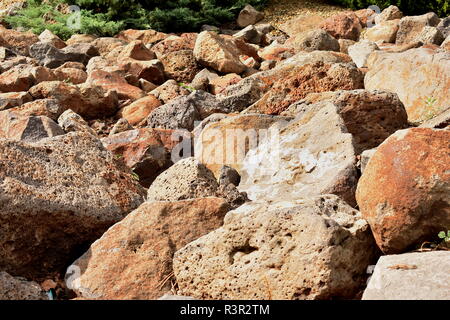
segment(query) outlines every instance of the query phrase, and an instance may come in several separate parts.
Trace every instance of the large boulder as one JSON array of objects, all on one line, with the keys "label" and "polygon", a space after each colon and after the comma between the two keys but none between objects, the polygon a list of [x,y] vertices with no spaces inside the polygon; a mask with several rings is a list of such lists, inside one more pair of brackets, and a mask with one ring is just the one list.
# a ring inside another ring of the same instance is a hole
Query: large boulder
[{"label": "large boulder", "polygon": [[367,165],[358,185],[356,198],[362,214],[369,223],[379,246],[383,252],[391,254],[401,253],[435,237],[441,230],[447,230],[450,223],[450,131],[424,128],[415,128],[398,131],[377,148],[376,152]]},{"label": "large boulder", "polygon": [[20,277],[14,277],[7,273],[2,271],[0,274],[0,300],[48,300],[48,296],[41,288],[38,283],[32,281],[28,281],[24,278]]},{"label": "large boulder", "polygon": [[193,54],[193,50],[180,50],[178,51],[170,52],[159,58],[164,66],[164,71],[166,78],[173,79],[179,82],[183,82],[188,83],[192,81],[197,73],[200,71]]},{"label": "large boulder", "polygon": [[252,202],[228,213],[221,228],[202,237],[176,252],[173,263],[180,294],[202,299],[269,299],[308,299],[353,298],[364,283],[366,270],[376,257],[377,251],[368,224],[364,221],[359,213],[337,197],[332,195],[324,196],[290,202]]},{"label": "large boulder", "polygon": [[397,32],[396,44],[400,45],[410,43],[416,41],[417,37],[422,33],[423,29],[427,26],[436,27],[440,22],[439,17],[434,13],[431,12],[426,14],[418,16],[411,16],[405,17],[400,20],[398,34]]},{"label": "large boulder", "polygon": [[131,213],[123,220],[112,227],[98,240],[91,246],[89,250],[69,267],[66,276],[66,284],[82,297],[88,299],[156,299],[172,288],[172,284],[175,280],[173,276],[172,261],[174,253],[182,247],[222,225],[224,216],[229,209],[228,204],[221,198],[203,198],[198,199],[170,202],[147,202]]},{"label": "large boulder", "polygon": [[354,193],[357,179],[356,158],[362,151],[376,147],[395,131],[406,127],[407,123],[406,114],[403,106],[394,93],[356,90],[313,95],[293,106],[284,115],[297,117],[287,124],[281,123],[279,127],[273,127],[266,138],[259,142],[258,147],[249,151],[241,168],[242,181],[239,190],[247,192],[250,199],[284,199],[289,200],[319,194],[330,193],[339,195],[351,204],[355,204]]},{"label": "large boulder", "polygon": [[251,107],[251,111],[274,115],[279,114],[285,110],[292,104],[306,97],[309,93],[333,91],[338,90],[347,90],[362,89],[364,86],[364,74],[352,64],[343,64],[339,63],[333,64],[319,61],[311,64],[302,65],[291,69],[285,76],[274,82],[270,90],[257,102]]},{"label": "large boulder", "polygon": [[194,55],[198,63],[206,67],[209,67],[217,71],[225,73],[234,73],[241,74],[247,67],[239,60],[240,52],[233,41],[223,38],[214,32],[208,31],[204,31],[199,34],[196,41],[194,49]]},{"label": "large boulder", "polygon": [[367,29],[363,37],[368,40],[375,42],[390,43],[395,43],[399,26],[400,20],[392,20],[384,21],[372,27]]},{"label": "large boulder", "polygon": [[111,226],[141,204],[143,200],[143,190],[133,178],[128,170],[114,159],[113,155],[106,150],[98,139],[86,133],[70,133],[65,135],[30,143],[0,139],[0,162],[4,164],[0,168],[0,269],[14,275],[18,275],[33,279],[42,277],[56,271],[60,272],[72,261],[82,248],[99,237]]},{"label": "large boulder", "polygon": [[419,123],[432,118],[438,115],[449,107],[448,102],[448,93],[450,89],[450,53],[435,50],[428,48],[418,48],[399,53],[391,53],[378,51],[370,56],[367,63],[369,70],[365,77],[365,88],[369,90],[385,90],[397,93],[398,96],[405,106],[410,121]]},{"label": "large boulder", "polygon": [[268,132],[269,127],[278,121],[289,120],[290,118],[286,117],[257,114],[243,114],[231,117],[227,117],[219,121],[207,124],[196,139],[195,152],[196,157],[200,162],[204,164],[218,177],[222,166],[227,165],[232,167],[240,172],[245,157],[249,150],[257,147],[259,142],[265,138]]},{"label": "large boulder", "polygon": [[363,300],[450,300],[450,279],[448,271],[450,268],[450,252],[442,251],[424,252],[407,253],[399,255],[395,255],[381,256],[375,267],[374,272],[362,297]]},{"label": "large boulder", "polygon": [[24,116],[14,112],[4,111],[0,113],[0,138],[4,138],[13,140],[33,142],[46,138],[65,134],[65,132],[50,118],[43,116]]},{"label": "large boulder", "polygon": [[335,39],[348,39],[356,41],[360,39],[359,38],[362,28],[360,20],[356,14],[352,12],[346,12],[341,14],[335,15],[327,19],[320,24],[320,27],[332,35]]},{"label": "large boulder", "polygon": [[288,42],[291,44],[298,50],[305,51],[313,51],[317,50],[332,51],[339,51],[340,49],[339,42],[332,36],[326,31],[322,29],[317,29],[310,31],[301,33],[293,38],[292,42]]}]

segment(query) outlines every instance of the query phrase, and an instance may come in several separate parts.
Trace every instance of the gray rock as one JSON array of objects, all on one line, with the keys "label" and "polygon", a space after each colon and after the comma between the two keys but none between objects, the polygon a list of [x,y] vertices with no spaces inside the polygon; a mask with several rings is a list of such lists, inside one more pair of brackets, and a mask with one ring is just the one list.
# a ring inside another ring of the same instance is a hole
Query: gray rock
[{"label": "gray rock", "polygon": [[118,133],[130,130],[133,130],[133,128],[125,118],[121,118],[115,123],[109,134],[109,136],[111,136]]},{"label": "gray rock", "polygon": [[340,51],[340,46],[338,40],[332,36],[326,31],[322,29],[317,29],[302,34],[295,37],[294,44],[295,48],[299,50],[306,51],[314,51],[318,50],[329,51]]},{"label": "gray rock", "polygon": [[377,250],[368,225],[361,215],[336,196],[330,195],[323,196],[289,202],[274,202],[270,203],[263,201],[248,203],[227,214],[222,227],[189,244],[175,253],[173,267],[179,288],[179,294],[202,299],[268,299],[266,300],[353,298],[363,285],[366,278],[366,268],[377,258]]},{"label": "gray rock", "polygon": [[211,71],[205,68],[203,70],[196,74],[190,85],[192,87],[197,90],[201,90],[208,91],[209,85],[211,81],[212,80],[218,77],[219,77],[217,73]]},{"label": "gray rock", "polygon": [[85,66],[89,61],[90,59],[96,56],[100,55],[97,49],[93,44],[87,43],[76,43],[78,44],[73,44],[65,47],[61,51],[68,56],[69,60],[67,61],[73,61],[83,63]]},{"label": "gray rock", "polygon": [[416,38],[420,35],[424,27],[429,26],[436,27],[440,22],[439,17],[434,13],[431,12],[426,14],[418,16],[411,16],[405,17],[400,20],[399,29],[397,35],[396,44],[400,45],[414,42]]},{"label": "gray rock", "polygon": [[366,150],[361,154],[361,173],[364,173],[364,171],[366,167],[370,160],[376,152],[377,149],[375,147],[374,149]]},{"label": "gray rock", "polygon": [[14,277],[7,273],[2,271],[0,274],[0,300],[48,300],[48,296],[36,282],[26,280],[25,278],[19,277]]},{"label": "gray rock", "polygon": [[240,182],[241,178],[238,172],[233,168],[229,166],[223,166],[220,171],[219,178],[219,184],[221,185],[225,185],[232,184],[236,186],[238,186]]},{"label": "gray rock", "polygon": [[445,17],[447,18],[442,19],[440,23],[439,23],[437,27],[444,37],[445,38],[447,38],[450,34],[450,17]]},{"label": "gray rock", "polygon": [[58,120],[58,124],[63,128],[65,132],[85,132],[91,134],[95,136],[97,135],[95,132],[81,116],[74,112],[70,109],[68,109],[59,116]]},{"label": "gray rock", "polygon": [[241,39],[249,43],[259,44],[261,42],[262,38],[262,34],[258,32],[258,30],[253,25],[250,25],[233,35],[235,38]]},{"label": "gray rock", "polygon": [[221,94],[217,95],[217,98],[220,102],[221,110],[227,110],[227,113],[234,112],[240,112],[242,111],[260,99],[268,89],[267,85],[261,80],[257,78],[246,78],[235,84],[227,87]]},{"label": "gray rock", "polygon": [[263,13],[258,11],[253,7],[250,5],[246,5],[240,12],[238,17],[237,20],[237,24],[241,27],[243,28],[256,23],[264,18],[264,14]]},{"label": "gray rock", "polygon": [[439,29],[435,27],[427,26],[425,26],[422,30],[422,31],[418,36],[415,41],[421,42],[424,44],[430,44],[441,45],[442,43],[445,39],[443,35]]},{"label": "gray rock", "polygon": [[51,68],[56,68],[62,65],[66,62],[72,61],[87,64],[92,57],[100,55],[99,54],[96,48],[90,44],[86,43],[79,43],[72,45],[66,47],[62,49],[59,49],[47,42],[38,42],[29,47],[30,56],[38,60],[39,60],[40,64],[46,67]]},{"label": "gray rock", "polygon": [[408,253],[397,255],[382,256],[379,260],[375,267],[374,272],[362,297],[363,300],[450,300],[450,279],[449,275],[450,265],[450,252],[446,251],[436,251],[434,252],[422,252]]}]

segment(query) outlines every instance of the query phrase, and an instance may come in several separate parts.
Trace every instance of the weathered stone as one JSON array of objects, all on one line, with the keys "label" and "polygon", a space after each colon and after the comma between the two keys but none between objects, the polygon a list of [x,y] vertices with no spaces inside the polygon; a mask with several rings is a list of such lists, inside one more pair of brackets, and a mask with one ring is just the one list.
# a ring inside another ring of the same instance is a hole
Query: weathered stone
[{"label": "weathered stone", "polygon": [[0,185],[2,190],[0,198],[1,216],[0,231],[0,268],[13,274],[33,278],[43,276],[66,267],[83,245],[95,240],[111,226],[143,202],[143,191],[126,168],[115,161],[112,154],[106,151],[98,140],[91,135],[83,133],[70,133],[65,135],[43,140],[33,144],[7,140],[0,140],[0,161],[5,164],[0,171]]},{"label": "weathered stone", "polygon": [[110,136],[127,131],[132,130],[133,130],[133,128],[128,121],[124,118],[120,118],[114,125],[111,130],[109,134],[109,136]]},{"label": "weathered stone", "polygon": [[129,29],[119,33],[116,37],[127,42],[130,42],[134,40],[140,40],[145,44],[153,44],[163,40],[168,37],[168,35],[164,33],[158,32],[154,30],[148,29],[150,30],[137,30]]},{"label": "weathered stone", "polygon": [[410,122],[422,122],[430,119],[439,114],[448,108],[448,93],[450,89],[450,53],[437,51],[427,48],[419,48],[400,53],[375,52],[368,61],[369,70],[365,77],[365,88],[369,90],[385,90],[397,93],[400,99],[404,103]]},{"label": "weathered stone", "polygon": [[38,38],[39,38],[40,42],[47,43],[59,49],[66,47],[66,45],[64,41],[50,31],[51,30],[46,29],[40,34]]},{"label": "weathered stone", "polygon": [[192,50],[180,50],[178,51],[170,52],[162,56],[160,59],[164,67],[164,71],[166,78],[173,79],[179,82],[184,82],[188,83],[192,81],[196,74],[201,70],[197,64]]},{"label": "weathered stone", "polygon": [[156,59],[156,57],[155,53],[150,50],[145,46],[143,42],[139,40],[135,40],[126,45],[121,52],[117,58],[117,60],[127,59],[132,58],[130,59],[141,60],[146,61]]},{"label": "weathered stone", "polygon": [[327,19],[320,24],[320,27],[332,35],[335,39],[348,39],[358,41],[362,28],[361,23],[357,15],[352,12],[347,12],[341,14],[335,15]]},{"label": "weathered stone", "polygon": [[341,53],[348,54],[348,48],[356,43],[355,41],[347,39],[339,39],[338,41],[340,48],[340,50],[339,50]]},{"label": "weathered stone", "polygon": [[212,95],[198,89],[187,96],[180,97],[158,108],[151,113],[147,120],[149,127],[155,128],[176,129],[186,129],[190,131],[194,129],[194,122],[204,119],[214,113],[227,113],[228,109],[224,106]]},{"label": "weathered stone", "polygon": [[246,5],[240,12],[238,16],[237,21],[238,26],[242,28],[255,24],[264,18],[264,14],[263,13],[258,11],[253,7],[250,5]]},{"label": "weathered stone", "polygon": [[219,185],[211,171],[205,166],[197,160],[193,158],[188,158],[180,161],[157,177],[149,188],[147,197],[148,201],[174,201],[215,196]]},{"label": "weathered stone", "polygon": [[48,81],[55,80],[55,76],[51,70],[47,68],[38,66],[38,67],[30,65],[24,64],[20,64],[13,67],[0,75],[0,92],[13,92],[26,91],[34,85],[39,83],[43,81]]},{"label": "weathered stone", "polygon": [[215,198],[197,199],[173,202],[147,202],[131,213],[123,220],[112,227],[98,240],[92,245],[88,251],[68,268],[66,283],[76,291],[81,297],[89,299],[156,299],[169,290],[174,280],[172,266],[172,259],[175,252],[190,242],[221,226],[223,222],[223,217],[230,208],[223,199]]},{"label": "weathered stone", "polygon": [[97,39],[97,37],[93,35],[83,34],[75,34],[71,36],[66,42],[67,45],[71,45],[79,43],[91,43]]},{"label": "weathered stone", "polygon": [[361,162],[360,168],[361,166],[361,173],[364,173],[366,167],[370,160],[376,152],[377,149],[375,148],[367,150],[365,150],[361,155],[361,159],[360,164]]},{"label": "weathered stone", "polygon": [[150,113],[161,105],[160,101],[154,96],[150,94],[150,95],[144,97],[135,101],[131,104],[121,109],[118,113],[119,116],[124,118],[132,125],[137,125],[148,117]]},{"label": "weathered stone", "polygon": [[240,76],[234,73],[231,73],[212,79],[209,84],[211,94],[217,95],[225,91],[228,87],[237,83],[241,81],[242,79]]},{"label": "weathered stone", "polygon": [[376,257],[376,248],[368,226],[359,213],[337,197],[332,195],[318,197],[290,202],[255,202],[244,205],[226,215],[223,226],[180,249],[174,256],[173,267],[179,288],[179,294],[186,295],[201,299],[309,299],[353,298],[364,284],[366,268]]},{"label": "weathered stone", "polygon": [[246,155],[250,149],[257,147],[260,140],[264,138],[267,133],[269,127],[278,121],[288,120],[291,118],[275,116],[256,114],[245,114],[232,117],[229,117],[207,124],[196,139],[195,154],[196,158],[213,172],[216,177],[220,177],[220,171],[225,164],[240,172]]},{"label": "weathered stone", "polygon": [[264,48],[259,52],[259,56],[263,59],[265,60],[276,61],[281,61],[289,58],[293,56],[295,52],[295,50],[292,45],[286,44],[280,44],[276,41],[274,41],[268,46]]},{"label": "weathered stone", "polygon": [[249,43],[259,44],[261,42],[262,38],[262,34],[258,32],[254,25],[249,25],[240,31],[234,34],[233,37],[244,40],[245,41]]},{"label": "weathered stone", "polygon": [[132,75],[138,79],[142,78],[153,83],[158,84],[162,84],[165,78],[164,75],[164,67],[162,63],[157,59],[145,61],[141,60],[129,59],[120,60],[119,68]]},{"label": "weathered stone", "polygon": [[362,297],[363,300],[450,300],[450,279],[447,272],[450,268],[450,252],[440,251],[435,252],[418,252],[395,255],[381,256],[375,267],[374,272]]},{"label": "weathered stone", "polygon": [[28,93],[29,92],[10,92],[6,93],[0,93],[0,111],[23,105],[25,103],[29,102],[33,99],[32,98]]},{"label": "weathered stone", "polygon": [[58,100],[54,99],[39,99],[24,104],[19,107],[12,108],[9,110],[25,116],[45,116],[55,121],[59,118],[58,117],[67,109],[62,105],[60,104]]},{"label": "weathered stone", "polygon": [[64,81],[74,84],[80,84],[84,83],[87,79],[88,75],[85,71],[78,68],[67,68],[62,66],[57,68],[53,71],[53,72],[55,76],[55,80]]},{"label": "weathered stone", "polygon": [[403,18],[403,14],[399,9],[399,8],[393,5],[391,5],[385,9],[379,14],[375,17],[375,22],[377,25],[382,23],[386,21],[394,20]]},{"label": "weathered stone", "polygon": [[430,128],[443,129],[448,128],[450,125],[450,108],[435,117],[422,123],[420,127],[426,128]]},{"label": "weathered stone", "polygon": [[169,53],[184,50],[193,50],[195,45],[195,41],[198,34],[194,34],[195,36],[191,39],[186,37],[178,36],[170,36],[167,38],[154,45],[151,49],[157,56],[159,58]]},{"label": "weathered stone", "polygon": [[246,67],[240,62],[239,58],[240,52],[233,43],[213,32],[204,31],[198,35],[193,52],[195,57],[198,62],[206,67],[209,67],[220,72],[227,73],[235,73],[239,74],[244,71]]},{"label": "weathered stone", "polygon": [[123,99],[125,100],[129,99],[133,101],[143,97],[145,94],[140,88],[130,85],[124,78],[117,74],[104,71],[100,70],[95,70],[90,73],[86,82],[86,83],[102,87],[106,90],[113,90],[117,92],[119,99]]},{"label": "weathered stone", "polygon": [[35,43],[39,41],[39,37],[31,32],[22,32],[12,29],[0,28],[0,46],[6,47],[13,50],[18,52],[22,55],[27,56],[29,55],[29,47]]},{"label": "weathered stone", "polygon": [[70,109],[68,109],[59,116],[58,120],[58,124],[63,128],[65,132],[85,132],[90,134],[96,137],[96,133],[82,117]]},{"label": "weathered stone", "polygon": [[392,43],[396,42],[397,33],[399,28],[399,24],[400,20],[392,20],[384,21],[370,28],[368,28],[364,34],[364,38],[373,42]]},{"label": "weathered stone", "polygon": [[450,131],[421,128],[415,128],[406,130],[398,131],[378,147],[377,151],[368,164],[359,182],[356,197],[363,216],[370,224],[378,245],[383,252],[391,254],[400,253],[433,238],[442,230],[447,230],[450,223],[450,147],[448,143],[450,139]]},{"label": "weathered stone", "polygon": [[116,48],[124,46],[128,43],[126,41],[115,38],[109,37],[100,37],[91,42],[91,43],[98,51],[100,55],[104,57],[105,56]]},{"label": "weathered stone", "polygon": [[90,59],[95,56],[99,55],[99,54],[96,48],[90,44],[86,43],[79,43],[67,46],[62,49],[58,49],[51,44],[47,42],[37,42],[30,47],[30,55],[35,59],[39,60],[40,64],[46,67],[55,68],[60,66],[69,61],[80,62],[86,65]]},{"label": "weathered stone", "polygon": [[438,28],[429,26],[425,26],[422,30],[420,34],[416,37],[415,41],[418,41],[423,43],[424,44],[430,44],[441,45],[442,43],[445,39],[441,32]]},{"label": "weathered stone", "polygon": [[292,42],[290,42],[297,50],[308,51],[324,50],[325,51],[339,51],[340,49],[339,42],[332,36],[326,31],[322,29],[317,29],[311,31],[302,33],[296,36]]},{"label": "weathered stone", "polygon": [[205,68],[204,69],[197,73],[190,85],[192,87],[196,90],[210,91],[209,90],[209,85],[212,80],[218,77],[219,77],[217,73],[211,71]]},{"label": "weathered stone", "polygon": [[48,300],[48,296],[41,288],[38,283],[32,281],[28,281],[24,278],[18,277],[14,277],[7,273],[2,271],[0,274],[0,300]]},{"label": "weathered stone", "polygon": [[12,140],[32,142],[35,142],[45,138],[66,134],[53,120],[44,116],[25,116],[9,111],[2,111],[0,114],[0,138],[4,138]]},{"label": "weathered stone", "polygon": [[131,130],[113,135],[106,138],[102,139],[104,146],[118,157],[122,159],[127,166],[133,170],[139,178],[139,182],[145,187],[149,187],[156,177],[173,164],[171,154],[175,147],[184,140],[188,141],[192,138],[188,132],[159,129],[142,128],[144,129]]},{"label": "weathered stone", "polygon": [[164,104],[166,104],[175,99],[179,97],[189,95],[190,91],[183,87],[178,84],[177,81],[173,80],[168,80],[163,84],[151,91],[150,94],[154,96],[158,99]]},{"label": "weathered stone", "polygon": [[348,53],[358,68],[363,68],[367,67],[367,61],[369,57],[374,51],[379,50],[379,48],[376,43],[367,40],[363,40],[353,45],[348,48]]},{"label": "weathered stone", "polygon": [[292,104],[304,98],[307,94],[315,92],[322,92],[340,90],[350,90],[359,89],[364,87],[364,74],[352,64],[334,64],[319,62],[310,64],[301,65],[288,71],[288,73],[275,82],[270,90],[257,102],[251,107],[251,111],[269,114],[279,114],[285,110]]},{"label": "weathered stone", "polygon": [[440,21],[439,17],[434,13],[431,12],[420,16],[411,16],[405,17],[400,20],[398,33],[397,34],[396,44],[405,44],[410,43],[416,41],[416,38],[420,35],[425,26],[430,26],[434,27],[438,25]]},{"label": "weathered stone", "polygon": [[450,33],[450,17],[445,17],[447,18],[443,18],[440,23],[439,23],[437,27],[440,32],[441,32],[444,37],[445,38],[449,37]]},{"label": "weathered stone", "polygon": [[233,184],[234,186],[238,186],[240,182],[241,178],[238,172],[238,171],[231,167],[227,166],[222,166],[219,173],[219,185],[224,185]]},{"label": "weathered stone", "polygon": [[348,131],[353,135],[353,142],[358,154],[365,150],[376,147],[398,130],[403,129],[408,127],[407,115],[404,106],[396,94],[386,91],[352,90],[354,91],[341,91],[310,94],[303,100],[289,107],[282,115],[308,119],[316,110],[311,104],[327,101],[332,102],[338,109],[344,121]]}]

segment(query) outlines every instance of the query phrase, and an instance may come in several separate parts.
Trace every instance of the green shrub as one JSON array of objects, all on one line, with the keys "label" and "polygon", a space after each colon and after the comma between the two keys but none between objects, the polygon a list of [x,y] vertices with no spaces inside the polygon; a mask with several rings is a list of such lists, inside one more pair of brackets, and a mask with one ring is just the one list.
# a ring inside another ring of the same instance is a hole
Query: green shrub
[{"label": "green shrub", "polygon": [[[95,34],[101,36],[111,36],[126,28],[143,29],[153,29],[165,32],[185,32],[198,30],[201,25],[206,24],[217,25],[234,19],[239,11],[248,3],[260,8],[268,0],[131,0],[127,1],[115,0],[51,0],[43,2],[42,0],[28,0],[26,8],[19,11],[16,16],[7,17],[6,21],[15,28],[19,27],[38,33],[48,29],[65,40],[75,33],[82,33]],[[63,14],[56,9],[57,5],[64,2],[70,5],[78,5],[81,9],[81,28],[77,30],[70,29],[67,25],[68,14]]]},{"label": "green shrub", "polygon": [[399,7],[406,15],[410,15],[423,14],[432,11],[436,13],[441,16],[448,16],[450,13],[450,0],[332,0],[337,3],[353,9],[360,9],[367,8],[371,5],[376,5],[382,9],[386,8],[390,5],[395,5]]}]

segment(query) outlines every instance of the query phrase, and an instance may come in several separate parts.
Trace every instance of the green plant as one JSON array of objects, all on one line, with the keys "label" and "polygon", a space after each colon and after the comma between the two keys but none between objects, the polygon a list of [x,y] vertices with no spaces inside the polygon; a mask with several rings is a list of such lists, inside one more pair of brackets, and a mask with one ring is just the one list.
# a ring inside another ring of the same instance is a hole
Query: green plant
[{"label": "green plant", "polygon": [[[260,7],[265,4],[267,0],[132,0],[126,1],[112,0],[27,0],[27,7],[19,11],[17,15],[6,18],[6,22],[15,28],[22,28],[38,34],[47,29],[65,40],[75,33],[83,33],[101,36],[113,36],[122,30],[130,28],[137,29],[153,29],[165,32],[181,32],[196,31],[204,24],[216,25],[233,20],[241,8],[247,3]],[[67,5],[78,5],[81,9],[81,23],[79,29],[70,28],[67,23],[71,15],[60,11],[63,4],[67,7]]]},{"label": "green plant", "polygon": [[439,232],[438,237],[443,240],[441,241],[446,243],[450,242],[450,230],[446,231],[448,232],[443,231]]},{"label": "green plant", "polygon": [[437,99],[433,97],[427,97],[425,101],[425,103],[424,116],[426,120],[429,120],[435,117],[436,115],[435,104],[436,106]]},{"label": "green plant", "polygon": [[178,85],[192,92],[193,92],[197,90],[193,87],[186,84],[182,82],[181,82],[179,83],[178,84]]},{"label": "green plant", "polygon": [[333,0],[334,2],[353,9],[360,9],[367,8],[371,5],[375,5],[383,9],[391,5],[396,5],[407,15],[423,14],[432,11],[443,17],[450,14],[450,0]]}]

